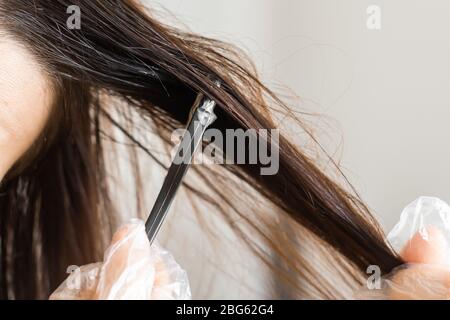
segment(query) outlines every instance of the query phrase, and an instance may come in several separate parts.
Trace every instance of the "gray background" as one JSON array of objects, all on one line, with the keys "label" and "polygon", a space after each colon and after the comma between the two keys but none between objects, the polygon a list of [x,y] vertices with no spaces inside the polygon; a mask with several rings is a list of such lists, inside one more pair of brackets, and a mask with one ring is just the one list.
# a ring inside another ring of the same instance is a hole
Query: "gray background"
[{"label": "gray background", "polygon": [[[434,195],[450,202],[450,162],[448,121],[450,116],[450,2],[445,0],[399,0],[379,1],[351,0],[235,0],[221,1],[199,0],[159,0],[149,2],[151,7],[161,12],[161,5],[193,31],[236,43],[245,49],[254,59],[267,83],[280,83],[291,88],[302,100],[298,107],[319,112],[331,117],[334,126],[331,130],[336,146],[342,141],[342,165],[347,175],[387,229],[392,227],[403,207],[420,195]],[[381,30],[375,31],[366,29],[367,7],[374,4],[381,8]],[[166,19],[172,23],[176,19],[166,14]]]},{"label": "gray background", "polygon": [[[147,2],[155,15],[172,24],[183,24],[195,32],[232,42],[245,49],[255,61],[264,80],[270,85],[282,84],[292,89],[301,99],[292,107],[321,113],[326,122],[319,122],[319,135],[325,146],[340,162],[346,174],[387,231],[395,224],[402,209],[420,195],[436,196],[450,202],[450,162],[448,121],[450,116],[450,0],[387,0],[383,1],[349,0],[233,0],[222,1],[200,0],[152,0]],[[177,253],[192,276],[195,297],[261,297],[254,289],[237,292],[235,284],[220,277],[210,279],[219,289],[210,291],[202,280],[208,272],[199,271],[197,257],[186,258],[182,251]],[[367,7],[373,4],[381,6],[381,30],[370,30],[366,27]],[[178,252],[178,246],[169,242],[169,248]],[[231,274],[241,269],[233,265]],[[198,244],[198,238],[191,243]]]}]

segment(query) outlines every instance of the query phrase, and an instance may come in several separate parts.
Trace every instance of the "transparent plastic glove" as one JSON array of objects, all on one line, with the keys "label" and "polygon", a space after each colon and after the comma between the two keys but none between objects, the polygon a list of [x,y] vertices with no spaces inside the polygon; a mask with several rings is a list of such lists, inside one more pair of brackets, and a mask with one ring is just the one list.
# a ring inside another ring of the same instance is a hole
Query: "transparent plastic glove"
[{"label": "transparent plastic glove", "polygon": [[153,300],[160,299],[191,299],[191,294],[187,274],[176,262],[170,253],[161,248],[156,242],[150,246],[145,230],[144,223],[139,220],[133,220],[132,222],[120,228],[115,234],[110,245],[104,255],[104,262],[96,263],[73,269],[69,276],[51,296],[50,299],[57,300],[65,299],[69,300],[82,299],[109,299]]},{"label": "transparent plastic glove", "polygon": [[409,205],[403,210],[399,222],[388,235],[388,240],[407,264],[401,266],[395,269],[389,274],[379,279],[378,285],[371,289],[366,288],[356,293],[355,298],[361,299],[450,299],[450,207],[444,202],[437,198],[427,197],[421,197]]}]

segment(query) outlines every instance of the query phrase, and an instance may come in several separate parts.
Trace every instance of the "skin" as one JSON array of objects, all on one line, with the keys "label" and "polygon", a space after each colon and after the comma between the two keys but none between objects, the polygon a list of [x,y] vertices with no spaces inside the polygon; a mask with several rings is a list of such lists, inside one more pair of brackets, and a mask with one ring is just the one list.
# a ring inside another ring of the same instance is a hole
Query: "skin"
[{"label": "skin", "polygon": [[410,265],[406,268],[395,273],[389,286],[387,297],[394,300],[425,300],[450,299],[450,267],[446,258],[448,254],[448,244],[442,231],[434,227],[428,227],[425,232],[427,236],[425,238],[419,231],[410,239],[401,252],[402,258]]},{"label": "skin", "polygon": [[52,102],[52,92],[50,82],[48,78],[30,53],[18,43],[3,35],[0,35],[0,148],[0,181],[11,168],[32,145],[43,130],[50,113]]},{"label": "skin", "polygon": [[[46,74],[28,51],[17,42],[4,35],[0,35],[0,181],[11,168],[30,148],[42,132],[51,112],[53,99],[51,82]],[[450,272],[444,264],[443,258],[448,249],[445,239],[438,229],[429,229],[430,238],[426,241],[419,235],[415,235],[404,248],[401,254],[405,261],[415,264],[395,273],[392,279],[392,286],[387,294],[386,298],[393,299],[444,299],[449,298],[448,293],[450,289]],[[116,234],[112,240],[112,245],[122,243],[112,255],[104,274],[106,289],[112,286],[124,271],[130,256],[133,256],[133,260],[139,259],[143,251],[133,252],[133,242],[125,241],[131,229],[123,226]],[[148,286],[162,286],[167,280],[164,265],[160,262],[155,265],[156,273],[154,283]],[[89,299],[99,298],[97,288],[80,290],[78,298]],[[142,230],[142,238],[146,239]]]},{"label": "skin", "polygon": [[[172,284],[170,276],[163,257],[154,252],[151,248],[146,235],[143,222],[139,224],[132,223],[122,226],[115,234],[109,247],[106,251],[103,263],[82,266],[80,273],[89,278],[89,272],[95,271],[95,276],[90,277],[91,281],[81,282],[81,286],[75,290],[64,284],[51,295],[50,300],[92,300],[125,299],[160,299],[171,294],[171,290],[178,290]],[[173,264],[170,269],[174,271]]]}]

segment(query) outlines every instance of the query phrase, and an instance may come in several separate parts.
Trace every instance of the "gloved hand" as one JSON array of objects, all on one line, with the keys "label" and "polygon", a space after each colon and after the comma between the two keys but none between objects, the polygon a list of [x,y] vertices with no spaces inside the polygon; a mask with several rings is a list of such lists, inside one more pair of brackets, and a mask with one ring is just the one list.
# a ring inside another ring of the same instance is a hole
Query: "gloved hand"
[{"label": "gloved hand", "polygon": [[132,222],[120,228],[115,234],[110,245],[104,255],[104,262],[96,263],[76,268],[52,295],[50,299],[57,300],[66,299],[70,300],[81,299],[109,299],[153,300],[162,299],[191,299],[191,294],[187,274],[176,262],[169,252],[165,251],[155,242],[151,247],[146,234],[144,223],[139,220],[133,220]]},{"label": "gloved hand", "polygon": [[356,293],[355,298],[360,299],[415,299],[419,300],[434,299],[450,299],[450,250],[449,246],[450,226],[450,207],[444,202],[436,198],[422,197],[411,204],[403,211],[400,221],[388,236],[391,243],[407,264],[400,266],[381,279],[381,287],[377,289],[363,289]]}]

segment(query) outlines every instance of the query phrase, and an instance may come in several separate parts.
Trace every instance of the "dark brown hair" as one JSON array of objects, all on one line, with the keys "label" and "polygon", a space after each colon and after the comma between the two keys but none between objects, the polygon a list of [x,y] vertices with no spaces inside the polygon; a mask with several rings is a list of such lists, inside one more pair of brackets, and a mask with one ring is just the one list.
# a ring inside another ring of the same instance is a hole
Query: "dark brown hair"
[{"label": "dark brown hair", "polygon": [[[2,187],[0,202],[1,261],[0,296],[4,298],[45,298],[64,279],[66,267],[70,264],[81,265],[99,260],[114,223],[115,212],[107,175],[108,159],[103,149],[104,139],[119,131],[134,145],[164,166],[136,134],[138,126],[144,131],[152,129],[169,146],[171,132],[185,124],[197,92],[202,92],[218,103],[218,119],[213,126],[222,131],[228,128],[267,129],[278,127],[270,114],[283,113],[301,125],[300,119],[274,94],[259,81],[251,65],[238,50],[224,43],[168,27],[157,21],[137,2],[130,0],[3,0],[0,4],[0,28],[25,45],[32,52],[51,78],[55,88],[57,115],[49,123],[51,138],[44,141],[39,153],[17,176],[10,175]],[[187,178],[184,186],[192,196],[222,215],[254,253],[276,272],[277,278],[299,298],[345,298],[362,280],[362,276],[368,265],[377,264],[385,273],[402,263],[385,242],[383,234],[367,208],[354,193],[331,179],[283,133],[278,143],[280,171],[274,175],[260,175],[260,165],[226,165],[219,167],[193,166],[196,184]],[[66,7],[77,4],[81,10],[81,30],[68,30]],[[211,79],[220,79],[222,86],[217,88]],[[142,183],[137,169],[136,184]]]}]

